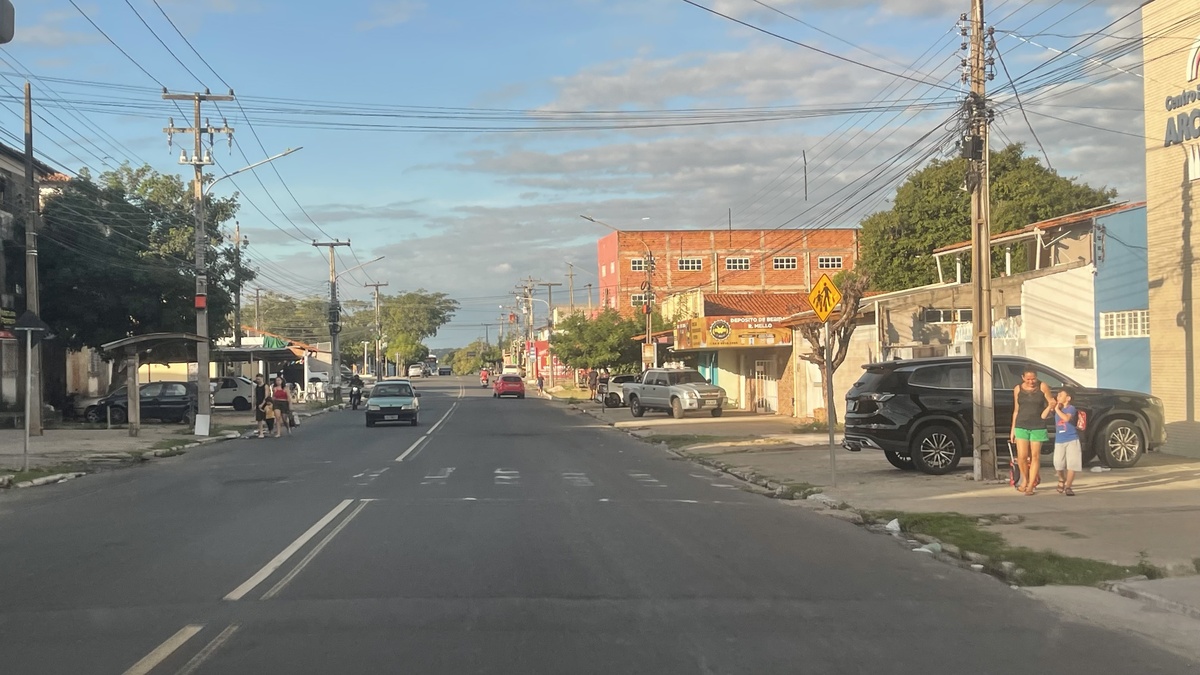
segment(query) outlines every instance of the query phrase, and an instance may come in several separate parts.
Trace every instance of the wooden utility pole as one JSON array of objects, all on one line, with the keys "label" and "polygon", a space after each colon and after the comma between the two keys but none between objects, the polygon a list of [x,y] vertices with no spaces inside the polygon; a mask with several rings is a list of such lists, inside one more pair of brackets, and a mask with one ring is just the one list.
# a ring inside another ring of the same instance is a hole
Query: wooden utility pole
[{"label": "wooden utility pole", "polygon": [[255,288],[255,324],[254,326],[256,331],[261,331],[260,320],[260,293],[261,289]]},{"label": "wooden utility pole", "polygon": [[573,270],[573,264],[568,262],[568,268],[569,270],[567,275],[569,286],[569,311],[572,316],[575,312],[574,293],[574,280],[575,274]]},{"label": "wooden utility pole", "polygon": [[379,376],[379,367],[381,356],[382,331],[381,322],[380,297],[379,288],[388,286],[388,282],[366,284],[365,286],[373,288],[375,319],[375,331],[376,335],[375,346],[375,374],[378,379]]},{"label": "wooden utility pole", "polygon": [[996,478],[996,450],[991,330],[992,325],[989,160],[989,129],[991,112],[986,97],[986,84],[992,63],[986,52],[994,47],[990,29],[985,29],[983,0],[971,0],[969,69],[970,93],[966,105],[969,127],[965,149],[969,164],[967,183],[971,193],[972,264],[971,276],[973,300],[972,326],[973,402],[973,438],[974,459],[973,472],[975,480],[990,480]]},{"label": "wooden utility pole", "polygon": [[226,134],[232,144],[233,129],[223,123],[221,127],[213,127],[208,124],[201,125],[201,106],[204,101],[234,101],[232,91],[227,95],[214,95],[209,92],[185,94],[171,94],[164,89],[162,96],[164,100],[193,101],[193,127],[176,128],[172,119],[164,130],[170,140],[175,133],[191,133],[194,138],[193,156],[189,159],[186,150],[182,152],[178,163],[192,166],[194,170],[193,191],[194,204],[193,208],[195,235],[194,249],[196,274],[195,303],[196,317],[196,334],[205,339],[197,344],[197,364],[198,410],[195,426],[195,435],[208,436],[211,417],[210,377],[210,349],[207,301],[208,273],[206,255],[209,242],[204,209],[204,167],[213,163],[211,152],[205,150],[203,136],[208,134],[210,147],[215,134]]},{"label": "wooden utility pole", "polygon": [[[241,348],[243,335],[242,326],[242,267],[241,252],[243,247],[248,245],[248,238],[243,238],[240,231],[240,222],[235,220],[234,247],[234,255],[235,259],[234,272],[235,309],[234,344],[237,348]],[[256,329],[257,327],[257,303],[256,305]],[[256,304],[257,302],[257,291],[256,293]]]},{"label": "wooden utility pole", "polygon": [[[24,122],[25,142],[25,195],[26,283],[26,310],[36,315],[40,314],[37,235],[40,206],[40,196],[36,179],[33,152],[33,133],[31,85],[25,82],[25,118]],[[43,436],[42,410],[43,392],[41,371],[42,353],[40,342],[32,345],[26,356],[29,361],[29,374],[26,393],[28,411],[27,427],[31,436]]]},{"label": "wooden utility pole", "polygon": [[335,251],[337,247],[350,246],[350,241],[336,241],[322,242],[312,241],[312,247],[327,247],[329,252],[329,268],[330,300],[328,310],[328,320],[331,337],[331,368],[329,376],[333,397],[336,402],[341,402],[340,341],[340,307],[337,294],[337,280]]}]

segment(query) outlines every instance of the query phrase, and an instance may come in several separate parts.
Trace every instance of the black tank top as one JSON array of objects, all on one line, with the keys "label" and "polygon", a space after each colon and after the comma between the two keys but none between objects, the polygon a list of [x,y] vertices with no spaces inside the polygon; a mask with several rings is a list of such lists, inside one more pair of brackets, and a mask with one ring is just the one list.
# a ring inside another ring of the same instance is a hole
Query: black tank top
[{"label": "black tank top", "polygon": [[1015,427],[1026,429],[1037,429],[1047,427],[1047,422],[1040,417],[1047,405],[1045,396],[1041,389],[1042,382],[1036,381],[1034,390],[1028,391],[1019,386],[1017,399],[1018,407]]}]

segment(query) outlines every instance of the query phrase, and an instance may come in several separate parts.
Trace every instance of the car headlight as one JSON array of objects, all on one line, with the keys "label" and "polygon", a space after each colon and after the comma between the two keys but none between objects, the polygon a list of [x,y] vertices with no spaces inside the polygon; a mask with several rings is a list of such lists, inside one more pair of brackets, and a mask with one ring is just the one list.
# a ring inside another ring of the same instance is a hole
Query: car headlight
[{"label": "car headlight", "polygon": [[1156,397],[1150,397],[1149,399],[1150,403],[1156,407],[1163,407],[1163,401]]},{"label": "car headlight", "polygon": [[369,405],[368,408],[369,411],[378,411],[381,409],[379,405]]},{"label": "car headlight", "polygon": [[694,399],[698,398],[698,394],[693,390],[688,390],[684,393],[687,398]]}]

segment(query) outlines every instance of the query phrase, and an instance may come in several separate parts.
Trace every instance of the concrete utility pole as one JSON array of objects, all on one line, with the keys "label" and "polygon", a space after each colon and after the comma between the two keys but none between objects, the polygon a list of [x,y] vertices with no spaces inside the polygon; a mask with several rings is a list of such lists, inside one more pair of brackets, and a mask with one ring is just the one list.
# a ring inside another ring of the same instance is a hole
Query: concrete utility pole
[{"label": "concrete utility pole", "polygon": [[[240,222],[235,220],[234,247],[235,264],[234,269],[235,311],[234,344],[236,348],[241,348],[243,335],[242,326],[242,273],[241,252],[243,247],[248,245],[248,237],[243,237],[240,232]],[[257,290],[256,292],[256,329],[257,327]]]},{"label": "concrete utility pole", "polygon": [[367,287],[372,287],[373,289],[375,320],[375,374],[378,379],[379,376],[379,366],[381,358],[382,340],[381,312],[380,307],[380,296],[379,287],[388,287],[388,282],[376,283],[366,284]]},{"label": "concrete utility pole", "polygon": [[311,246],[318,247],[327,247],[329,252],[329,270],[330,298],[328,312],[328,320],[331,337],[331,359],[330,386],[335,402],[341,402],[340,343],[340,307],[337,294],[337,280],[335,251],[338,246],[350,247],[350,241],[344,241],[318,242],[314,240]]},{"label": "concrete utility pole", "polygon": [[567,276],[569,284],[569,311],[572,316],[575,312],[574,291],[574,280],[575,274],[573,270],[573,264],[568,262],[568,272]]},{"label": "concrete utility pole", "polygon": [[592,293],[591,291],[593,284],[589,283],[585,285],[587,291],[588,301],[588,314],[590,318],[593,310],[592,299]]},{"label": "concrete utility pole", "polygon": [[654,346],[652,334],[652,322],[654,298],[653,273],[655,263],[653,254],[647,245],[645,261],[646,280],[642,287],[644,298],[643,310],[645,314],[646,326],[645,344],[650,346],[655,350],[651,366],[658,368],[657,350]]},{"label": "concrete utility pole", "polygon": [[261,331],[260,320],[260,293],[261,289],[255,288],[255,324],[254,326],[256,331]]},{"label": "concrete utility pole", "polygon": [[[36,181],[33,151],[33,132],[31,86],[27,81],[24,88],[25,98],[25,118],[24,122],[26,215],[25,225],[26,235],[26,310],[36,315],[40,314],[40,306],[37,241],[38,222],[40,214],[40,195]],[[28,413],[27,427],[31,436],[43,436],[41,359],[42,352],[40,342],[31,347],[26,357],[30,361],[26,393]]]},{"label": "concrete utility pole", "polygon": [[179,163],[194,166],[193,195],[194,199],[195,255],[196,279],[195,300],[197,335],[205,339],[197,344],[197,361],[198,411],[195,427],[195,435],[208,436],[211,416],[210,379],[210,350],[207,303],[207,272],[206,253],[209,242],[205,224],[203,172],[205,166],[213,163],[211,153],[204,150],[203,135],[208,134],[210,147],[214,134],[226,134],[231,144],[234,130],[223,123],[221,127],[201,126],[201,106],[204,101],[234,101],[232,90],[228,95],[213,95],[207,90],[203,93],[181,94],[171,94],[164,89],[162,96],[163,100],[182,101],[191,100],[193,104],[193,127],[176,128],[172,119],[165,131],[170,141],[175,133],[191,133],[194,137],[193,155],[189,160],[186,150],[181,151]]},{"label": "concrete utility pole", "polygon": [[554,282],[542,282],[537,285],[546,286],[548,294],[548,310],[547,325],[552,330],[555,325],[552,296],[552,288],[558,286],[562,286],[562,283]]},{"label": "concrete utility pole", "polygon": [[983,0],[971,0],[970,31],[969,78],[971,90],[966,105],[969,129],[964,148],[969,164],[967,183],[971,193],[973,315],[972,320],[973,342],[972,358],[973,370],[973,436],[974,458],[973,472],[975,480],[990,480],[996,478],[996,462],[992,343],[991,335],[992,317],[990,237],[989,128],[991,115],[986,96],[986,86],[992,61],[987,55],[995,46],[991,28],[985,28]]}]

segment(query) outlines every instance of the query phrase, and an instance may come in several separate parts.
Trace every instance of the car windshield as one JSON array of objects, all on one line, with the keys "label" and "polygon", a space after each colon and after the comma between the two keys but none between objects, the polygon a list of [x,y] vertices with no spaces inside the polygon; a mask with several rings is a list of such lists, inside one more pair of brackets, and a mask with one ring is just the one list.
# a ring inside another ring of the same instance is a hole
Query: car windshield
[{"label": "car windshield", "polygon": [[505,376],[501,378],[501,381],[508,383],[520,383],[521,381],[520,377],[516,376]]},{"label": "car windshield", "polygon": [[698,371],[678,371],[670,374],[669,379],[671,384],[703,384],[708,383]]},{"label": "car windshield", "polygon": [[390,383],[377,385],[372,393],[372,397],[413,397],[413,390],[410,385],[402,383]]}]

